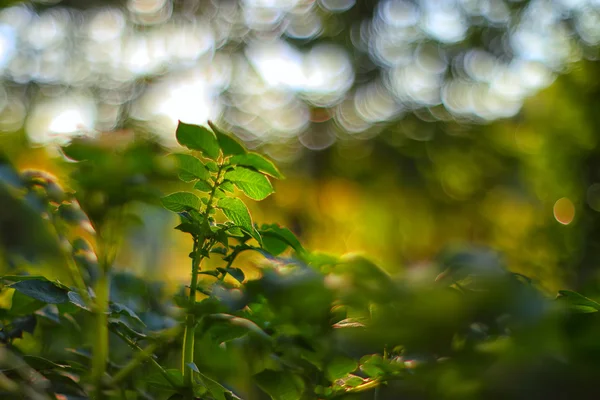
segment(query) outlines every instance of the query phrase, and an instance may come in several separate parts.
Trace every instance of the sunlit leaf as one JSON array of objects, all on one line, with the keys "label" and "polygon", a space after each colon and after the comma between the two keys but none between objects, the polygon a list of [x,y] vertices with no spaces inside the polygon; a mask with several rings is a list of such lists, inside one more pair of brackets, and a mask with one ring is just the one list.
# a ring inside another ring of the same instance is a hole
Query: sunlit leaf
[{"label": "sunlit leaf", "polygon": [[560,290],[557,299],[559,301],[565,302],[572,311],[583,313],[587,313],[598,312],[600,309],[600,303],[586,297],[576,292],[568,290]]},{"label": "sunlit leaf", "polygon": [[248,168],[239,167],[225,173],[224,178],[232,182],[249,197],[255,200],[262,200],[274,192],[272,185],[265,176]]},{"label": "sunlit leaf", "polygon": [[195,195],[191,193],[187,192],[177,192],[166,196],[161,199],[163,206],[167,209],[174,212],[180,212],[185,211],[190,208],[196,210],[200,208],[201,202],[199,198]]},{"label": "sunlit leaf", "polygon": [[225,180],[220,184],[220,188],[225,191],[231,193],[235,192],[234,191],[234,185],[229,181]]},{"label": "sunlit leaf", "polygon": [[177,159],[179,168],[181,172],[185,173],[184,176],[191,177],[193,179],[184,179],[187,181],[194,179],[209,179],[210,174],[202,162],[197,158],[193,156],[186,154],[174,154],[173,156]]},{"label": "sunlit leaf", "polygon": [[231,158],[229,162],[233,165],[238,165],[250,167],[274,177],[279,179],[283,179],[284,177],[279,171],[275,165],[269,160],[261,155],[257,153],[249,153],[241,155],[237,155]]},{"label": "sunlit leaf", "polygon": [[205,165],[208,170],[212,172],[218,172],[219,168],[215,161],[207,161]]},{"label": "sunlit leaf", "polygon": [[243,201],[237,198],[222,198],[217,202],[217,207],[221,209],[227,218],[232,221],[235,225],[240,227],[244,229],[249,232],[253,232],[252,220],[249,212],[246,206]]},{"label": "sunlit leaf", "polygon": [[176,135],[177,141],[182,145],[192,150],[201,151],[207,158],[216,159],[219,155],[220,150],[218,142],[213,132],[206,128],[201,126],[184,123],[180,121],[177,128]]},{"label": "sunlit leaf", "polygon": [[203,180],[200,180],[196,182],[193,188],[202,192],[210,192],[212,189],[211,185],[207,182]]},{"label": "sunlit leaf", "polygon": [[209,126],[210,126],[216,135],[219,144],[224,156],[234,155],[245,154],[246,152],[243,146],[239,142],[219,128],[214,124],[210,121],[208,121]]},{"label": "sunlit leaf", "polygon": [[231,226],[227,228],[227,233],[232,236],[239,237],[243,237],[244,235],[244,233],[236,226]]},{"label": "sunlit leaf", "polygon": [[338,382],[344,386],[351,387],[357,387],[365,383],[365,379],[355,375],[350,375],[346,378],[343,378]]},{"label": "sunlit leaf", "polygon": [[303,252],[304,250],[301,244],[294,234],[289,229],[281,227],[275,224],[263,225],[260,231],[261,235],[263,238],[263,245],[264,249],[273,255],[276,256],[280,254],[288,248],[286,247],[292,247],[297,252]]}]

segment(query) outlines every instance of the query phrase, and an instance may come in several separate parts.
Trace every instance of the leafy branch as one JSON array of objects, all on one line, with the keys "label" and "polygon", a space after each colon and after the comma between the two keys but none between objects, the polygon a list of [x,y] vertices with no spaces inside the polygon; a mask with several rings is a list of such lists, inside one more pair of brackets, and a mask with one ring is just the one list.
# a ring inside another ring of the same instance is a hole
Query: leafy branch
[{"label": "leafy branch", "polygon": [[[233,193],[235,186],[248,197],[255,200],[262,200],[274,192],[268,177],[284,178],[271,161],[256,153],[248,153],[239,142],[209,121],[210,128],[180,122],[176,132],[176,137],[179,143],[195,153],[193,154],[175,154],[178,164],[180,179],[185,182],[193,182],[193,189],[203,194],[200,197],[194,193],[186,191],[173,193],[161,199],[163,206],[169,210],[178,213],[182,222],[176,229],[191,234],[193,239],[191,276],[186,315],[181,368],[184,384],[193,393],[194,340],[196,327],[198,323],[194,310],[202,261],[209,256],[218,242],[225,248],[226,272],[230,270],[233,260],[241,250],[237,248],[230,249],[229,240],[235,239],[243,243],[252,238],[262,247],[262,237],[254,225],[246,204]],[[214,216],[216,210],[220,210],[226,219],[218,223]]]}]

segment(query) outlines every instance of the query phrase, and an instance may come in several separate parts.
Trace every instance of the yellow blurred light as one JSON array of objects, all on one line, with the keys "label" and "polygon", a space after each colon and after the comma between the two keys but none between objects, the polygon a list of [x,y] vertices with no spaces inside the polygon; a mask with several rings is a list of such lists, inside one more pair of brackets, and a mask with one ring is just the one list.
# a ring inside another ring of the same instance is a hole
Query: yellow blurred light
[{"label": "yellow blurred light", "polygon": [[557,200],[554,206],[553,210],[555,219],[560,223],[564,225],[570,224],[573,220],[575,216],[575,209],[574,205],[570,199],[564,197],[558,200]]}]

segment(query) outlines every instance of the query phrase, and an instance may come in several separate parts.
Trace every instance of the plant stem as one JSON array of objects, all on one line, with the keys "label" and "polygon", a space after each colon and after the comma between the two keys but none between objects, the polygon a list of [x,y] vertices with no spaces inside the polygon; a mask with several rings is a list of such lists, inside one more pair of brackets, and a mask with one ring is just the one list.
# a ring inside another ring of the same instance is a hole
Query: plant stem
[{"label": "plant stem", "polygon": [[[194,238],[192,269],[188,306],[188,311],[186,317],[182,356],[182,364],[181,368],[183,377],[184,385],[191,389],[193,384],[193,370],[187,365],[194,362],[194,348],[195,330],[197,321],[193,311],[195,305],[198,279],[200,268],[200,264],[215,242],[207,239],[209,231]],[[208,226],[208,221],[210,213],[213,207],[213,202],[216,191],[220,184],[219,180],[224,167],[221,162],[205,209],[203,224],[201,228],[211,230]],[[190,390],[190,399],[193,398],[193,391]]]},{"label": "plant stem", "polygon": [[[101,229],[98,233],[98,240],[100,276],[95,287],[95,292],[96,296],[93,305],[93,310],[95,315],[94,338],[94,344],[91,375],[93,383],[95,387],[95,400],[102,400],[104,397],[102,390],[104,377],[109,357],[109,347],[108,312],[110,293],[110,272],[114,261],[116,257],[116,252],[118,245],[118,239],[115,231]],[[109,236],[112,240],[110,241],[106,240]]]},{"label": "plant stem", "polygon": [[193,311],[195,303],[196,292],[198,277],[200,263],[203,257],[200,253],[199,248],[199,241],[196,237],[194,241],[194,246],[193,251],[194,255],[192,263],[192,274],[188,305],[188,311],[186,316],[184,338],[183,342],[182,369],[182,373],[184,381],[184,385],[188,387],[192,386],[192,371],[188,364],[194,362],[194,341],[196,321]]},{"label": "plant stem", "polygon": [[220,181],[219,183],[224,166],[223,164],[220,164],[218,170],[217,174],[215,178],[214,184],[210,193],[209,200],[208,200],[205,212],[204,221],[205,225],[208,221],[209,216],[211,211],[213,207],[213,204],[212,204],[216,191],[220,185]]},{"label": "plant stem", "polygon": [[96,391],[95,399],[100,400],[103,398],[102,391],[102,382],[106,369],[108,357],[108,341],[109,337],[108,328],[108,316],[104,311],[108,309],[109,295],[109,277],[107,271],[103,271],[96,285],[96,297],[94,305],[95,323],[94,341],[95,343],[92,362],[92,378]]}]

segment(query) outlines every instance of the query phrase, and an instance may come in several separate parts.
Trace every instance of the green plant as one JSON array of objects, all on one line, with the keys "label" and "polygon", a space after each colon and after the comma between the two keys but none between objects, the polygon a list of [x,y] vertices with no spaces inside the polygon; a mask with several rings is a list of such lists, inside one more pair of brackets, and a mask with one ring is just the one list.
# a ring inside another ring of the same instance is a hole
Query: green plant
[{"label": "green plant", "polygon": [[[63,150],[69,158],[73,190],[59,184],[55,177],[43,171],[17,171],[6,158],[0,159],[0,204],[14,212],[0,214],[3,229],[0,241],[3,261],[12,272],[0,279],[0,398],[14,399],[217,400],[240,398],[286,400],[321,399],[365,399],[594,398],[599,356],[600,304],[592,299],[565,289],[553,300],[540,291],[533,280],[508,271],[499,256],[487,248],[467,247],[448,250],[424,270],[424,279],[392,276],[361,255],[337,257],[306,250],[291,231],[276,224],[255,224],[241,196],[260,201],[274,192],[269,178],[283,178],[273,163],[258,154],[247,152],[243,146],[211,123],[209,128],[181,123],[177,131],[177,140],[191,152],[165,156],[165,151],[148,140],[136,140],[115,151],[93,141],[77,139]],[[163,206],[178,215],[180,222],[176,229],[192,237],[190,284],[173,295],[162,283],[114,269],[114,259],[128,234],[127,227],[140,222],[135,213],[140,202]],[[247,251],[258,252],[265,258],[258,277],[247,279],[239,255]],[[171,180],[176,174],[191,191],[175,192],[159,199],[154,183]],[[26,274],[35,263],[51,265],[53,278]],[[218,267],[208,269],[202,261],[220,257]],[[175,171],[169,165],[169,158],[176,160]]]},{"label": "green plant", "polygon": [[[23,313],[30,313],[54,303],[60,317],[83,311],[91,315],[83,317],[90,333],[91,352],[89,382],[94,398],[100,399],[111,395],[111,390],[124,381],[141,365],[149,361],[168,384],[171,390],[191,398],[200,390],[192,375],[200,372],[194,362],[194,346],[196,327],[200,322],[209,325],[219,321],[261,332],[251,321],[223,313],[209,315],[215,321],[205,322],[202,318],[207,304],[196,301],[199,275],[211,276],[221,283],[228,274],[242,283],[245,278],[241,269],[231,267],[237,256],[248,249],[277,255],[290,245],[300,251],[300,244],[290,231],[275,225],[264,225],[259,229],[253,224],[249,211],[241,199],[233,194],[235,186],[252,199],[262,200],[274,191],[267,176],[278,178],[284,177],[269,160],[256,153],[247,152],[242,145],[210,123],[213,131],[199,126],[180,123],[176,133],[178,141],[196,154],[175,154],[169,157],[176,159],[178,176],[183,182],[194,182],[193,188],[204,195],[199,196],[189,192],[177,192],[162,198],[163,207],[180,214],[181,223],[177,228],[193,237],[191,281],[186,300],[175,299],[185,312],[182,324],[157,335],[146,348],[140,348],[136,342],[149,338],[138,330],[145,325],[139,316],[126,306],[110,300],[111,282],[114,278],[112,267],[128,222],[136,219],[131,213],[132,205],[139,201],[154,202],[155,194],[145,182],[148,176],[163,178],[169,175],[157,167],[161,151],[148,142],[135,142],[116,153],[87,139],[76,140],[63,149],[66,156],[77,162],[72,174],[76,188],[75,192],[64,191],[53,177],[41,171],[26,171],[19,175],[6,160],[5,180],[18,187],[7,187],[7,201],[27,200],[33,194],[43,207],[41,218],[31,217],[33,222],[41,226],[40,232],[54,231],[55,237],[48,233],[39,249],[32,249],[31,253],[36,256],[43,249],[57,255],[67,266],[65,277],[73,283],[73,287],[40,276],[12,275],[2,278],[13,299],[6,317],[18,319],[16,328],[10,323],[4,326],[13,333],[5,338],[8,344],[23,334],[19,320]],[[165,369],[153,357],[159,344],[178,338],[180,328],[183,332],[180,373]],[[109,332],[122,340],[137,353],[116,373],[110,373]],[[209,271],[200,271],[202,260],[212,254],[221,254],[224,261],[223,267]],[[96,243],[93,247],[84,237],[73,237],[70,226],[79,233],[83,228]],[[229,393],[214,381],[210,391]],[[217,224],[214,216],[219,209],[226,221]],[[34,333],[28,319],[25,332]],[[76,393],[84,393],[87,389],[78,387]],[[202,293],[211,293],[205,288]]]},{"label": "green plant", "polygon": [[[207,274],[221,280],[228,274],[243,283],[244,275],[240,269],[230,267],[239,253],[254,248],[246,243],[252,238],[262,247],[263,242],[261,232],[255,228],[248,209],[242,200],[234,194],[234,187],[240,189],[245,195],[254,200],[262,200],[274,192],[268,177],[282,178],[281,174],[269,160],[256,153],[249,153],[234,139],[209,122],[212,130],[199,126],[185,124],[180,122],[176,134],[179,143],[198,154],[200,158],[187,154],[175,154],[180,168],[179,178],[185,182],[194,182],[193,188],[204,195],[198,197],[195,193],[185,192],[177,192],[164,197],[162,201],[164,207],[180,215],[182,223],[175,228],[192,235],[193,246],[190,256],[192,263],[182,354],[182,363],[181,367],[184,384],[190,391],[193,387],[193,373],[198,371],[194,361],[194,351],[195,329],[199,322],[194,312],[199,274]],[[209,257],[211,253],[222,253],[226,265],[214,271],[201,271],[200,267],[203,259]],[[280,229],[268,229],[262,232],[280,239],[285,239]],[[218,209],[226,216],[226,222],[217,222],[214,215]],[[230,239],[236,240],[238,244],[230,247]]]}]

